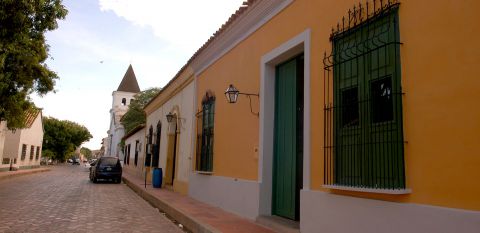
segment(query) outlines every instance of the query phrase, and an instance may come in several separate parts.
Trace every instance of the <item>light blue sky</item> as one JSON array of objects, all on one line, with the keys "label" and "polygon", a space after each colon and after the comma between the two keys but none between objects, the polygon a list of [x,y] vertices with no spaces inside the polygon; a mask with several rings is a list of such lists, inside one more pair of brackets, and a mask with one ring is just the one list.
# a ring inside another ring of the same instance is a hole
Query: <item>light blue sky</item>
[{"label": "light blue sky", "polygon": [[69,12],[65,20],[60,22],[57,30],[47,33],[47,42],[50,46],[50,58],[46,64],[60,76],[55,88],[56,93],[50,93],[44,97],[32,96],[35,104],[43,109],[44,116],[50,116],[64,120],[70,120],[86,126],[94,137],[83,145],[91,149],[99,149],[102,138],[107,136],[109,124],[109,111],[111,107],[112,91],[116,90],[129,64],[133,66],[141,90],[151,87],[162,87],[169,81],[194,53],[228,18],[242,4],[243,0],[179,0],[173,1],[155,0],[63,0]]}]

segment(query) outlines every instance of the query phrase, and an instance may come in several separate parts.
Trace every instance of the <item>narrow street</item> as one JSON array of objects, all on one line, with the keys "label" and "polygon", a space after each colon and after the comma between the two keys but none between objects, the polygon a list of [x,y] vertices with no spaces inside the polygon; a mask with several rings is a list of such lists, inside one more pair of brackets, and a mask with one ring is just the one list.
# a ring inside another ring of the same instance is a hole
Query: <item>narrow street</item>
[{"label": "narrow street", "polygon": [[83,166],[61,165],[52,167],[52,171],[16,177],[0,181],[0,232],[167,232],[184,232],[163,214],[142,199],[124,184],[116,184],[105,182],[94,184],[88,180],[88,169]]}]

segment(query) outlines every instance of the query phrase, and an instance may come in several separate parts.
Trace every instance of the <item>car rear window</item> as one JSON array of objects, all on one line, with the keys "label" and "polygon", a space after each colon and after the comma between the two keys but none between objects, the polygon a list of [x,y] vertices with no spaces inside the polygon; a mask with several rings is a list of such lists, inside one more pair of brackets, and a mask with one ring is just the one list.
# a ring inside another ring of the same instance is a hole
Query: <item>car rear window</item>
[{"label": "car rear window", "polygon": [[100,165],[105,166],[113,166],[117,165],[118,159],[116,158],[102,158],[100,161]]}]

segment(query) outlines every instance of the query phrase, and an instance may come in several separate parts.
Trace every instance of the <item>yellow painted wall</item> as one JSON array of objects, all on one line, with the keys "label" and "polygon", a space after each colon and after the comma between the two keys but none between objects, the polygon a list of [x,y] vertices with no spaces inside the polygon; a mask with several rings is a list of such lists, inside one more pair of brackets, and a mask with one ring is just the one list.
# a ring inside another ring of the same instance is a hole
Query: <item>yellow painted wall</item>
[{"label": "yellow painted wall", "polygon": [[[438,0],[423,1],[403,0],[399,10],[401,46],[402,83],[405,94],[403,101],[404,116],[404,139],[409,142],[405,146],[406,174],[407,187],[412,189],[412,194],[402,195],[369,194],[343,191],[333,191],[322,188],[323,180],[323,53],[332,49],[328,39],[332,28],[358,0],[296,0],[279,14],[198,76],[197,91],[197,105],[200,110],[201,99],[208,88],[217,95],[215,112],[214,175],[253,180],[258,180],[258,162],[253,149],[259,142],[259,118],[250,113],[248,99],[241,95],[238,104],[227,104],[223,92],[231,82],[242,92],[258,93],[260,82],[260,60],[263,55],[307,29],[311,29],[311,167],[311,189],[347,195],[401,202],[408,202],[474,210],[480,210],[480,103],[480,68],[480,13],[480,1],[469,0],[461,1]],[[254,110],[259,110],[259,100],[253,99]]]}]

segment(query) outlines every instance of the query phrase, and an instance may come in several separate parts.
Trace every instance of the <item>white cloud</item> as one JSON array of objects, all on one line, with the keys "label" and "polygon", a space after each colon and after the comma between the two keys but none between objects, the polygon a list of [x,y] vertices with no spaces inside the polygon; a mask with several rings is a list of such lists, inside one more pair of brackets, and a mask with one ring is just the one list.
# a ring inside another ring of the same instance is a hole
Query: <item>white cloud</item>
[{"label": "white cloud", "polygon": [[59,119],[67,119],[86,126],[94,137],[84,145],[94,150],[100,147],[101,138],[107,136],[106,132],[109,126],[109,110],[111,106],[111,94],[117,87],[129,63],[133,66],[141,89],[164,86],[186,62],[189,57],[239,8],[244,0],[176,0],[172,1],[160,0],[99,0],[96,6],[96,0],[88,1],[66,0],[70,7],[70,12],[65,21],[61,21],[58,29],[47,34],[48,42],[51,46],[51,53],[55,60],[48,61],[50,67],[57,71],[61,78],[55,88],[59,92],[49,94],[43,98],[31,95],[37,106],[44,108],[44,115],[52,116]]},{"label": "white cloud", "polygon": [[137,25],[152,28],[156,36],[179,48],[192,53],[202,45],[228,18],[233,13],[239,8],[244,0],[207,0],[203,1],[195,0],[177,0],[173,1],[159,0],[99,0],[100,9],[103,11],[112,11],[119,16]]}]

